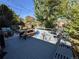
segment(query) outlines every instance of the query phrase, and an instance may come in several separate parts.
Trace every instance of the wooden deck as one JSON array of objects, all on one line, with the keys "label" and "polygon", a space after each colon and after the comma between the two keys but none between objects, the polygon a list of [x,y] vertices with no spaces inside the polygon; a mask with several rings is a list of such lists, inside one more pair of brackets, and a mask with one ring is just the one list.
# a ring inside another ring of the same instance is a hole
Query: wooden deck
[{"label": "wooden deck", "polygon": [[19,40],[18,36],[15,36],[7,40],[6,41],[6,51],[8,52],[6,56],[5,55],[4,59],[52,59],[53,57],[54,52],[55,48],[55,45],[49,43],[41,40],[30,37],[31,38],[27,38],[27,40],[20,40],[22,39]]}]

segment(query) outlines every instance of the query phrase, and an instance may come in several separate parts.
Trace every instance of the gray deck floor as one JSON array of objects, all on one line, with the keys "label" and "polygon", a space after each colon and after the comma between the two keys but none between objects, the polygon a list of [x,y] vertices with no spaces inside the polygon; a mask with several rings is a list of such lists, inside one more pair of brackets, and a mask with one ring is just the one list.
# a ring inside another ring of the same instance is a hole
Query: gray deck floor
[{"label": "gray deck floor", "polygon": [[30,37],[31,38],[27,38],[27,40],[19,40],[18,36],[16,35],[11,38],[7,40],[6,41],[6,51],[8,52],[4,58],[5,59],[53,59],[53,55],[55,51],[55,45],[49,43],[41,40]]}]

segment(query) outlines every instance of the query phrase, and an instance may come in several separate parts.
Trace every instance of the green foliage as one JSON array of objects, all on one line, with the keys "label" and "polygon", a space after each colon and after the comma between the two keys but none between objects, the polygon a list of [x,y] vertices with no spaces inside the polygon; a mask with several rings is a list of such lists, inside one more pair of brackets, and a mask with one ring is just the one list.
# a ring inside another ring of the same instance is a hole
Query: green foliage
[{"label": "green foliage", "polygon": [[79,39],[79,19],[74,20],[76,21],[71,21],[67,27],[66,25],[65,31],[69,33],[69,34],[72,38]]},{"label": "green foliage", "polygon": [[[5,27],[13,25],[18,22],[17,19],[17,17],[15,13],[9,8],[7,8],[9,7],[3,4],[1,4],[0,7],[0,27]],[[16,23],[16,21],[17,21],[17,22]]]},{"label": "green foliage", "polygon": [[71,22],[67,25],[69,26],[66,26],[65,31],[67,31],[70,35],[72,38],[79,39],[79,4],[77,2],[73,2],[75,3],[71,6],[70,12],[68,16],[70,16],[70,17]]},{"label": "green foliage", "polygon": [[20,23],[20,17],[14,13],[13,17],[15,18],[12,20],[11,19],[11,24],[14,25],[18,25],[16,24]]},{"label": "green foliage", "polygon": [[[60,4],[60,0],[34,0],[34,3],[35,3],[35,13],[38,20],[41,21],[42,23],[45,22],[44,24],[45,26],[50,26],[50,27],[53,26],[53,21],[57,19],[57,15],[58,15],[58,6]],[[51,23],[50,25],[49,23]],[[52,22],[49,21],[52,21]],[[46,22],[47,21],[47,22]],[[49,25],[48,24],[49,24]]]},{"label": "green foliage", "polygon": [[68,6],[69,8],[68,4],[68,0],[60,0],[61,2],[59,5],[59,11],[58,9],[59,14],[57,15],[61,16],[66,17],[66,16],[68,12]]},{"label": "green foliage", "polygon": [[54,26],[53,21],[49,20],[51,21],[46,20],[45,23],[45,27],[48,28],[53,28]]},{"label": "green foliage", "polygon": [[57,20],[57,18],[62,17],[64,17],[70,21],[68,25],[65,27],[65,31],[68,32],[71,37],[75,37],[74,36],[78,39],[79,39],[79,5],[78,0],[34,0],[35,4],[35,13],[38,20],[44,23],[45,27],[53,27],[53,24],[54,20]]}]

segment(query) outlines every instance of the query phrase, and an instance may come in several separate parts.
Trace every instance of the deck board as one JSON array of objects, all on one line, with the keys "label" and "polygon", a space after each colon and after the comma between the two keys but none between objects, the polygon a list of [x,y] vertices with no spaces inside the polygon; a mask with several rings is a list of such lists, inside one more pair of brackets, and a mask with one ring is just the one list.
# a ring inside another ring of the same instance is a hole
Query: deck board
[{"label": "deck board", "polygon": [[26,39],[27,40],[19,40],[18,36],[17,35],[7,40],[6,41],[6,51],[8,52],[4,58],[5,59],[52,59],[53,57],[53,55],[55,51],[54,52],[55,48],[55,45],[41,40],[34,38],[31,37]]}]

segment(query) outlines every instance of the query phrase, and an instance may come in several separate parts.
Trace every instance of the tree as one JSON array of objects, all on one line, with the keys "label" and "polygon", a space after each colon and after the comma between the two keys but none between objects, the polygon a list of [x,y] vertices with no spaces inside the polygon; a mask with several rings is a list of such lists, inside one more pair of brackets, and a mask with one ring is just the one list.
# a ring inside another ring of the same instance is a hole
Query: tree
[{"label": "tree", "polygon": [[73,50],[72,48],[74,56],[74,59],[79,59],[79,58],[76,57],[78,57],[79,49],[79,5],[78,0],[69,0],[68,7],[67,11],[68,9],[68,14],[66,14],[66,17],[70,19],[70,23],[65,27],[65,31],[70,34],[69,35],[71,38],[71,40],[68,40],[71,42]]},{"label": "tree", "polygon": [[36,26],[35,18],[31,16],[26,16],[24,20],[22,21],[26,24],[25,25],[26,30],[27,28],[31,28]]},{"label": "tree", "polygon": [[10,26],[16,23],[17,19],[16,21],[17,17],[16,19],[17,16],[16,15],[12,10],[13,9],[7,8],[9,7],[3,4],[1,4],[0,7],[0,27],[5,27]]},{"label": "tree", "polygon": [[77,1],[74,1],[73,5],[71,7],[69,15],[70,17],[71,22],[66,26],[66,30],[70,35],[72,38],[79,39],[79,3],[78,5]]},{"label": "tree", "polygon": [[12,21],[11,19],[11,24],[14,25],[18,25],[16,24],[20,23],[20,17],[14,13],[13,15],[14,19]]},{"label": "tree", "polygon": [[58,17],[66,17],[66,15],[69,15],[67,14],[68,12],[69,5],[68,7],[69,0],[60,0],[61,3],[60,3],[58,7],[59,7],[58,13]]},{"label": "tree", "polygon": [[[49,23],[53,23],[53,21],[57,19],[58,9],[58,5],[60,4],[60,0],[34,0],[35,6],[35,12],[37,19],[43,23],[45,23],[43,24],[47,27],[49,27],[49,25],[47,25]],[[54,25],[52,24],[50,24],[50,26],[52,26]],[[51,20],[52,22],[50,22]],[[50,28],[51,28],[52,27],[50,27]]]}]

